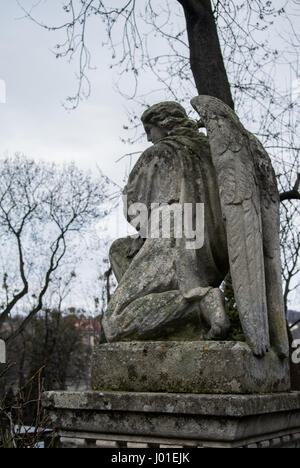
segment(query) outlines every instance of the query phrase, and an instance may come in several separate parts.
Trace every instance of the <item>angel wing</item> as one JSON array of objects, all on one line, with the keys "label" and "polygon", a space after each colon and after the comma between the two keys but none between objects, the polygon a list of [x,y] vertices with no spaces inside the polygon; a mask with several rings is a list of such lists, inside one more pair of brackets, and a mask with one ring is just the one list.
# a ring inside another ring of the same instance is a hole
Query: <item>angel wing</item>
[{"label": "angel wing", "polygon": [[289,343],[287,329],[287,325],[282,288],[281,267],[280,242],[279,236],[280,224],[280,212],[279,210],[280,200],[275,173],[269,156],[260,142],[254,135],[248,133],[250,147],[255,165],[260,192],[261,204],[261,213],[262,223],[266,288],[266,292],[269,322],[269,326],[271,346],[275,349],[280,358],[288,358],[289,354]]},{"label": "angel wing", "polygon": [[249,148],[248,134],[233,111],[220,100],[209,96],[198,96],[191,101],[192,105],[199,114],[207,130],[210,144],[213,162],[217,173],[222,213],[225,220],[230,267],[237,306],[242,327],[247,340],[255,355],[262,356],[266,353],[270,346],[266,293],[263,245],[262,223],[260,205],[260,194],[256,179],[253,157]]}]

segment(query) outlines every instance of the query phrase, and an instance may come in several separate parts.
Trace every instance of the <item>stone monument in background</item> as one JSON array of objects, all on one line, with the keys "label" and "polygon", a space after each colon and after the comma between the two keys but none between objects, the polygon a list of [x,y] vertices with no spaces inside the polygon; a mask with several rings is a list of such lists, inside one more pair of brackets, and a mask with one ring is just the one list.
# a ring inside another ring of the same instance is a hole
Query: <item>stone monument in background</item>
[{"label": "stone monument in background", "polygon": [[[300,447],[300,392],[290,392],[289,346],[282,294],[279,236],[279,196],[274,172],[269,157],[258,140],[245,129],[232,109],[216,98],[198,95],[192,102],[208,135],[199,132],[198,125],[188,117],[182,106],[174,102],[159,103],[146,110],[142,119],[148,139],[154,144],[142,154],[132,171],[124,191],[125,214],[128,220],[137,230],[137,235],[115,240],[110,251],[110,261],[119,284],[102,319],[107,343],[100,344],[93,355],[92,392],[49,392],[44,395],[44,407],[48,409],[59,435],[70,437],[80,433],[93,444],[99,439],[123,446],[135,441],[145,446],[240,447]],[[234,340],[220,285],[230,270],[243,340]]]}]

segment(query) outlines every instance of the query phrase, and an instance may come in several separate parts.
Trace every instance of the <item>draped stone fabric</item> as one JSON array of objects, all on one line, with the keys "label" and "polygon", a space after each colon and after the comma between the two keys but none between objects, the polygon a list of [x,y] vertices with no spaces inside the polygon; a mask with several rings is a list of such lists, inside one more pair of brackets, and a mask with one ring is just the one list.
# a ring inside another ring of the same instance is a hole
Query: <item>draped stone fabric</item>
[{"label": "draped stone fabric", "polygon": [[[131,339],[170,337],[178,336],[178,329],[184,340],[192,335],[187,331],[193,329],[192,337],[203,337],[198,308],[184,299],[185,292],[196,287],[203,298],[211,289],[219,286],[228,270],[226,239],[219,198],[216,188],[217,181],[206,136],[197,132],[194,138],[181,135],[165,137],[143,153],[130,174],[128,182],[124,190],[129,208],[134,203],[146,204],[150,218],[151,212],[151,204],[156,203],[168,205],[190,203],[195,207],[196,203],[204,203],[204,245],[201,249],[187,250],[185,236],[181,239],[147,239],[143,242],[137,237],[118,240],[111,247],[111,262],[119,283],[117,290],[112,298],[104,317],[104,329],[108,340]],[[133,244],[140,245],[137,253],[130,259]],[[128,215],[128,221],[132,223],[132,218]]]},{"label": "draped stone fabric", "polygon": [[[151,203],[168,204],[179,203],[183,205],[189,203],[195,207],[196,203],[203,203],[205,216],[204,227],[205,231],[203,248],[190,251],[186,249],[186,238],[177,239],[177,276],[181,293],[195,281],[195,286],[219,286],[228,270],[226,239],[225,231],[222,217],[218,192],[216,191],[217,181],[215,170],[212,163],[208,141],[206,136],[199,134],[198,138],[189,138],[184,136],[168,137],[161,140],[152,147],[145,151],[131,173],[123,194],[127,195],[128,205],[137,201],[145,204],[151,214]],[[188,275],[185,274],[184,268],[190,269]],[[188,266],[193,259],[193,269]],[[188,286],[184,283],[188,280]],[[193,212],[195,216],[195,208]]]},{"label": "draped stone fabric", "polygon": [[[124,193],[129,210],[128,221],[136,226],[135,214],[130,209],[137,203],[147,207],[147,216],[140,219],[136,236],[117,240],[112,246],[110,253],[111,264],[119,283],[104,315],[103,326],[108,341],[179,339],[227,339],[229,323],[219,286],[230,268],[239,317],[245,338],[256,357],[263,357],[272,347],[281,359],[288,357],[289,351],[281,283],[279,232],[279,197],[275,176],[269,156],[257,139],[245,129],[232,109],[218,99],[210,96],[198,96],[191,101],[207,131],[208,138],[199,132],[196,123],[190,120],[182,106],[174,102],[159,103],[146,110],[142,119],[148,138],[155,144],[143,153],[130,174]],[[152,215],[158,206],[171,207],[191,204],[193,208],[193,225],[200,229],[196,222],[196,207],[204,203],[204,242],[201,248],[187,248],[188,235],[176,236],[174,231],[170,237],[153,238],[145,233],[153,221]]]}]

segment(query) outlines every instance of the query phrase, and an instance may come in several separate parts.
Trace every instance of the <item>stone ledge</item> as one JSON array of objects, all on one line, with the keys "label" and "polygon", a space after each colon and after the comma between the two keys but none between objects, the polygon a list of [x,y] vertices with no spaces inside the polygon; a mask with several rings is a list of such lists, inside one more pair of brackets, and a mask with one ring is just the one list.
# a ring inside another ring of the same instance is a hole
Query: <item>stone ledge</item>
[{"label": "stone ledge", "polygon": [[272,349],[263,359],[255,357],[246,343],[234,342],[195,341],[191,342],[166,342],[122,342],[100,345],[96,350],[93,357],[92,376],[92,389],[96,391],[158,392],[179,393],[220,394],[247,394],[284,392],[290,390],[290,376],[288,360],[280,360]]},{"label": "stone ledge", "polygon": [[[272,395],[201,395],[103,392],[48,392],[43,395],[43,407],[50,416],[53,428],[62,436],[82,438],[85,433],[85,438],[115,440],[154,442],[162,438],[175,441],[189,441],[202,446],[220,447],[243,446],[265,443],[272,444],[277,439],[299,437],[300,429],[300,392],[295,392]],[[285,440],[280,440],[281,447]]]},{"label": "stone ledge", "polygon": [[291,411],[300,409],[300,392],[280,393],[276,394],[254,395],[210,395],[188,394],[148,393],[120,392],[99,392],[95,391],[75,392],[66,392],[53,391],[43,393],[43,406],[49,410],[54,409],[60,410],[113,411],[130,413],[131,412],[142,412],[171,414],[200,415],[224,417],[243,417],[256,415],[276,413],[286,411]]}]

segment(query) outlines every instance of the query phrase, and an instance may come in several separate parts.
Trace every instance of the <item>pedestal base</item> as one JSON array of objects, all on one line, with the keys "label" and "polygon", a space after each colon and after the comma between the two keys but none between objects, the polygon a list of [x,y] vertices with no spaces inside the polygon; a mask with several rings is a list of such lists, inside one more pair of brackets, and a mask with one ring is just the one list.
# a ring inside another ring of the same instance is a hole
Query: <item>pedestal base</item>
[{"label": "pedestal base", "polygon": [[69,439],[85,439],[89,445],[99,446],[132,447],[208,447],[223,448],[246,447],[260,448],[279,447],[300,447],[300,392],[283,393],[268,395],[202,395],[108,392],[48,392],[43,395],[43,406],[47,411],[59,436]]},{"label": "pedestal base", "polygon": [[270,350],[264,358],[256,358],[246,343],[236,342],[197,341],[189,342],[169,342],[123,342],[100,345],[96,350],[93,357],[92,380],[92,389],[98,391],[164,392],[173,393],[226,394],[270,393],[290,391],[289,359],[280,360],[274,351]]}]

